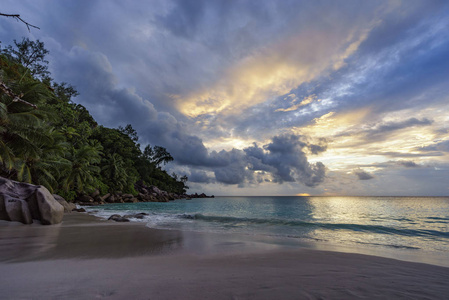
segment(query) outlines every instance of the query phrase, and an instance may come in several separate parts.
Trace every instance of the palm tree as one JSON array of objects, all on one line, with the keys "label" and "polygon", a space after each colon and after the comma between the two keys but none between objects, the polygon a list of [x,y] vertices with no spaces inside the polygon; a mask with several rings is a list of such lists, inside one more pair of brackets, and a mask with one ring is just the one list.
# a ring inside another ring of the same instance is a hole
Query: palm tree
[{"label": "palm tree", "polygon": [[83,145],[78,149],[72,148],[67,157],[71,164],[70,170],[65,175],[64,183],[63,185],[66,190],[74,190],[78,193],[87,192],[95,188],[96,177],[99,175],[100,169],[98,165],[100,162],[100,158],[102,147],[99,143],[91,145]]},{"label": "palm tree", "polygon": [[27,69],[20,65],[10,61],[3,56],[0,56],[1,69],[0,72],[0,79],[2,86],[0,93],[0,155],[1,171],[2,175],[9,174],[14,169],[17,158],[26,152],[31,152],[36,150],[32,140],[37,140],[43,136],[36,129],[40,127],[40,122],[45,119],[49,118],[51,114],[45,109],[34,109],[36,105],[41,103],[51,95],[50,91],[39,81],[34,79],[27,73]]},{"label": "palm tree", "polygon": [[[15,102],[9,94],[2,93],[0,99],[0,151],[1,175],[9,177],[17,177],[31,183],[31,176],[24,164],[25,161],[33,157],[35,159],[39,157],[43,144],[51,144],[53,141],[48,131],[42,129],[47,126],[43,120],[48,113],[44,111],[35,110],[24,104],[19,102]],[[41,96],[41,91],[33,84],[21,84],[19,88],[23,88],[27,92],[20,95],[34,102],[39,102],[36,98]]]},{"label": "palm tree", "polygon": [[8,113],[6,104],[0,101],[0,158],[0,163],[4,170],[9,171],[13,169],[14,163],[14,154],[8,144],[3,138],[4,135],[8,130],[7,126],[8,122]]},{"label": "palm tree", "polygon": [[113,191],[123,191],[127,185],[128,181],[128,175],[126,171],[126,166],[122,156],[116,153],[114,153],[105,159],[106,164],[102,168],[102,173],[103,177],[107,180],[108,184]]},{"label": "palm tree", "polygon": [[58,186],[58,182],[64,170],[70,167],[70,161],[64,158],[64,154],[68,146],[63,136],[60,132],[49,126],[40,125],[34,131],[34,137],[22,140],[23,146],[28,150],[20,152],[20,156],[16,156],[14,168],[16,180],[43,185],[53,192],[54,188]]}]

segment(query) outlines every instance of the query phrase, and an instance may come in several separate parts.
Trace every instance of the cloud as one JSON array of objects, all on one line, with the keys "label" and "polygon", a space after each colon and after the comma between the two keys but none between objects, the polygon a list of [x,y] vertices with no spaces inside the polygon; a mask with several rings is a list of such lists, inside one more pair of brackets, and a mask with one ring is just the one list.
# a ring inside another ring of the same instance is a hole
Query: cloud
[{"label": "cloud", "polygon": [[[122,124],[128,120],[133,118],[140,119],[157,119],[157,112],[152,103],[144,99],[140,96],[131,88],[120,88],[118,78],[114,75],[112,65],[106,56],[102,53],[89,51],[75,45],[68,54],[59,55],[59,61],[51,63],[54,69],[53,73],[59,80],[69,82],[79,90],[81,95],[76,99],[78,103],[85,105],[93,115],[100,123],[108,126]],[[56,69],[53,64],[58,64]]]},{"label": "cloud", "polygon": [[397,162],[398,164],[407,168],[413,168],[418,167],[420,166],[413,161],[402,161],[402,160]]},{"label": "cloud", "polygon": [[429,157],[439,157],[444,155],[440,152],[420,152],[410,153],[406,152],[388,151],[381,151],[383,152],[378,152],[378,153],[388,157],[397,158],[410,158]]},{"label": "cloud", "polygon": [[[304,82],[287,94],[279,96],[268,105],[261,105],[254,109],[245,110],[242,114],[246,118],[233,118],[232,121],[240,125],[239,129],[242,133],[250,130],[255,131],[262,120],[268,120],[273,131],[294,126],[305,126],[313,119],[331,112],[344,113],[350,110],[359,110],[369,108],[371,121],[385,113],[418,107],[423,108],[446,101],[445,95],[448,73],[447,55],[449,46],[444,30],[447,26],[447,19],[443,17],[434,18],[435,14],[443,16],[447,13],[447,6],[441,7],[442,2],[428,6],[418,2],[406,7],[407,13],[398,15],[397,11],[405,9],[400,7],[388,14],[382,15],[383,22],[373,29],[354,54],[345,59],[345,66],[327,76],[320,76],[309,82]],[[313,94],[322,101],[298,107],[287,96],[293,93],[300,100]],[[390,36],[390,40],[384,40],[384,36]],[[279,114],[272,114],[276,109]],[[375,50],[365,45],[371,45]],[[264,131],[271,129],[263,127]]]},{"label": "cloud", "polygon": [[[194,117],[205,114],[234,114],[235,112],[283,95],[305,82],[311,81],[321,75],[327,69],[335,65],[335,61],[341,62],[340,54],[335,55],[335,48],[341,48],[350,47],[343,42],[348,38],[343,35],[341,41],[334,38],[330,39],[327,34],[312,31],[289,38],[276,44],[270,49],[263,49],[238,61],[225,70],[224,75],[212,85],[198,90],[187,96],[176,96],[179,110],[187,116]],[[310,41],[304,44],[304,40]]]},{"label": "cloud", "polygon": [[432,151],[445,152],[449,152],[449,140],[444,140],[446,141],[439,141],[427,146],[417,148],[416,150],[425,152],[429,151],[434,152]]},{"label": "cloud", "polygon": [[[189,152],[189,155],[184,154],[177,162],[179,164],[186,164],[201,169],[201,171],[192,171],[191,176],[191,180],[195,182],[215,182],[230,185],[237,185],[241,187],[251,184],[256,185],[265,182],[273,182],[277,183],[292,182],[297,182],[310,187],[315,187],[324,181],[326,171],[325,166],[321,162],[309,163],[306,152],[322,153],[326,148],[325,141],[319,139],[317,144],[312,143],[304,136],[292,135],[274,136],[269,143],[260,147],[256,144],[242,150],[234,149],[228,151],[224,150],[207,152],[208,151]],[[185,152],[185,146],[183,146],[183,152]],[[214,176],[216,178],[212,178],[211,171]],[[189,161],[185,158],[189,156]]]},{"label": "cloud", "polygon": [[79,47],[74,47],[59,63],[55,73],[61,80],[71,82],[80,91],[81,95],[76,100],[87,107],[98,122],[107,126],[115,127],[131,123],[138,133],[142,144],[160,145],[166,147],[180,164],[193,165],[203,164],[204,157],[208,156],[208,152],[201,139],[186,132],[184,124],[180,122],[170,113],[157,111],[152,103],[138,95],[133,88],[120,88],[119,81],[112,71],[112,67],[106,56],[101,53],[88,51]]},{"label": "cloud", "polygon": [[[369,31],[378,24],[378,17],[373,11],[373,6],[369,4],[353,6],[347,5],[343,8],[335,5],[331,1],[321,5],[313,5],[304,2],[286,3],[277,1],[245,2],[180,1],[175,3],[169,13],[157,18],[157,25],[165,28],[174,36],[192,40],[221,54],[223,64],[219,64],[207,85],[197,86],[188,93],[173,95],[179,110],[187,116],[196,117],[206,114],[219,114],[228,115],[286,94],[300,85],[321,77],[344,66],[346,59],[356,52],[361,43],[367,38]],[[328,22],[314,22],[318,14]],[[383,12],[386,8],[381,4],[378,9]],[[363,12],[364,18],[353,17]]]},{"label": "cloud", "polygon": [[237,163],[231,163],[225,167],[217,168],[215,170],[215,177],[218,182],[226,184],[238,184],[243,185],[244,182],[248,175],[247,175],[245,171],[245,167]]},{"label": "cloud", "polygon": [[[325,174],[325,166],[320,162],[313,164],[309,163],[304,152],[306,148],[310,148],[314,146],[303,141],[301,136],[293,135],[285,135],[283,136],[275,136],[270,143],[261,148],[257,144],[244,150],[248,157],[252,158],[252,165],[249,167],[253,170],[270,171],[274,177],[274,181],[279,183],[286,182],[298,181],[303,183],[307,186],[316,186],[324,180]],[[318,147],[313,149],[318,152]]]},{"label": "cloud", "polygon": [[[394,167],[391,163],[389,167],[375,172],[375,180],[359,180],[358,176],[353,172],[349,174],[345,171],[329,171],[326,176],[325,192],[329,195],[351,195],[358,196],[362,195],[371,196],[408,196],[412,195],[419,196],[447,196],[447,179],[449,175],[449,167],[447,163],[431,166],[423,166],[419,168],[408,168]],[[357,172],[362,170],[353,170]]]},{"label": "cloud", "polygon": [[386,139],[388,136],[390,134],[403,129],[408,129],[412,127],[426,126],[430,125],[434,122],[426,118],[420,120],[414,117],[408,119],[397,121],[393,121],[381,122],[373,124],[362,124],[360,129],[352,129],[346,132],[340,133],[334,137],[339,137],[359,135],[364,138],[364,142],[373,142]]},{"label": "cloud", "polygon": [[369,180],[374,178],[374,176],[369,173],[362,170],[358,170],[360,171],[354,171],[354,174],[357,175],[358,179],[361,180]]},{"label": "cloud", "polygon": [[[214,179],[200,172],[193,173],[193,180],[243,186],[247,184],[256,184],[269,179],[279,183],[297,181],[309,186],[316,186],[323,181],[325,174],[325,166],[321,163],[310,164],[307,160],[305,151],[317,154],[326,150],[326,140],[317,140],[317,143],[309,143],[305,137],[292,135],[288,136],[275,136],[270,143],[264,146],[262,150],[262,157],[253,156],[251,149],[237,150],[208,151],[201,139],[186,132],[182,123],[170,113],[157,111],[153,103],[137,94],[135,89],[121,87],[119,78],[114,74],[112,65],[107,56],[100,52],[91,51],[75,45],[68,53],[60,53],[54,73],[60,80],[70,82],[82,93],[76,100],[87,107],[100,124],[113,127],[131,123],[140,135],[140,143],[145,144],[162,145],[174,156],[177,164],[190,166],[194,168],[206,168],[214,174]],[[263,175],[260,171],[268,172]]]},{"label": "cloud", "polygon": [[[449,5],[443,1],[345,1],[194,1],[182,0],[141,2],[99,1],[56,2],[43,0],[23,1],[5,0],[5,7],[21,13],[26,20],[42,28],[28,33],[25,26],[0,17],[0,30],[3,46],[22,36],[43,40],[50,51],[50,67],[55,80],[72,83],[82,94],[74,100],[86,106],[100,124],[111,127],[131,123],[140,135],[140,143],[165,146],[175,158],[175,163],[196,182],[195,187],[235,193],[251,193],[250,186],[257,186],[257,192],[325,193],[324,188],[342,193],[346,190],[378,192],[380,183],[396,194],[412,182],[423,190],[433,192],[425,183],[437,190],[438,175],[445,173],[431,168],[447,161],[449,150],[447,125],[449,62],[449,39],[447,34]],[[354,170],[377,176],[375,180],[357,180]],[[237,192],[231,189],[235,186],[241,187]]]},{"label": "cloud", "polygon": [[287,95],[287,97],[283,99],[285,100],[289,100],[291,99],[292,101],[289,107],[285,108],[279,108],[274,111],[276,112],[284,112],[295,111],[301,107],[309,104],[316,100],[316,95],[310,95],[304,98],[298,104],[298,99],[294,93]]},{"label": "cloud", "polygon": [[378,124],[372,128],[365,130],[364,134],[366,135],[368,139],[378,138],[382,138],[384,135],[398,130],[405,129],[416,126],[424,126],[431,125],[433,121],[426,118],[420,120],[416,118],[411,118],[401,121],[394,121]]},{"label": "cloud", "polygon": [[198,170],[193,170],[188,177],[189,182],[202,183],[211,183],[215,182],[215,179],[207,174],[205,171]]}]

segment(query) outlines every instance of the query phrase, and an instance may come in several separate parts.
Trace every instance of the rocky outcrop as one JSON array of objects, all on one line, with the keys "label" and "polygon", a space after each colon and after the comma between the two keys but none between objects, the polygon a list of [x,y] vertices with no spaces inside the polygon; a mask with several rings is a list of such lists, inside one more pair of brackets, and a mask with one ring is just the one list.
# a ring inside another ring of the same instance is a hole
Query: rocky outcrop
[{"label": "rocky outcrop", "polygon": [[199,194],[195,193],[195,194],[190,195],[190,198],[212,198],[216,197],[214,195],[208,196],[207,195],[203,193]]},{"label": "rocky outcrop", "polygon": [[75,208],[76,210],[76,205],[73,203],[68,203],[62,196],[55,194],[53,194],[53,196],[57,202],[63,206],[64,208],[64,213],[71,213]]},{"label": "rocky outcrop", "polygon": [[141,181],[135,184],[135,189],[138,193],[137,195],[129,194],[125,194],[121,192],[109,193],[102,196],[98,190],[89,195],[81,195],[77,197],[76,202],[83,206],[92,206],[101,205],[107,203],[125,203],[148,202],[169,202],[178,199],[205,198],[214,198],[214,196],[208,196],[203,193],[199,194],[196,193],[191,195],[185,194],[170,193],[166,191],[162,190],[155,186],[147,186]]},{"label": "rocky outcrop", "polygon": [[0,220],[17,221],[26,224],[31,224],[35,219],[45,225],[61,223],[64,212],[64,208],[45,187],[15,181],[0,177]]}]

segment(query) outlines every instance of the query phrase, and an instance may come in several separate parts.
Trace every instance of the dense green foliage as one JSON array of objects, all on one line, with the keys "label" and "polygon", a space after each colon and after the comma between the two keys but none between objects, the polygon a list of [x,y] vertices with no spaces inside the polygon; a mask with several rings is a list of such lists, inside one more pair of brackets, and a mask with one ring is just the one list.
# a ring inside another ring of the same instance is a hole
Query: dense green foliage
[{"label": "dense green foliage", "polygon": [[165,148],[158,146],[152,147],[148,145],[141,152],[137,132],[129,125],[113,129],[98,125],[85,107],[71,101],[79,93],[70,84],[53,82],[48,71],[45,56],[48,52],[42,42],[23,39],[22,42],[15,41],[15,47],[9,46],[1,51],[0,60],[0,83],[3,87],[0,91],[0,176],[20,181],[44,185],[51,191],[62,195],[72,201],[76,196],[90,193],[97,189],[104,194],[109,192],[113,193],[119,191],[136,195],[135,184],[140,181],[148,185],[154,185],[169,192],[181,194],[185,193],[187,177],[183,176],[179,180],[176,174],[170,175],[160,167],[174,159]]}]

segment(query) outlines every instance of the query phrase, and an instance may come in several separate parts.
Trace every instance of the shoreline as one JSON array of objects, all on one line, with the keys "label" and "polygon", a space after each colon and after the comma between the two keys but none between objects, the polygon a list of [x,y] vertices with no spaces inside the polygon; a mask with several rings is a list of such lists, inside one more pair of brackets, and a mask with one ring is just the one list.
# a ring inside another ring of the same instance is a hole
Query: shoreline
[{"label": "shoreline", "polygon": [[[326,241],[316,241],[282,236],[256,235],[237,233],[189,231],[174,229],[158,229],[147,227],[145,222],[134,221],[128,222],[117,222],[99,217],[87,212],[74,212],[64,214],[63,223],[49,226],[37,224],[26,225],[16,222],[0,221],[0,235],[3,239],[14,238],[19,249],[21,259],[17,258],[17,252],[10,252],[14,257],[13,261],[77,258],[100,258],[109,257],[118,258],[132,256],[182,254],[188,253],[198,255],[203,255],[253,253],[272,250],[292,250],[305,249],[313,251],[321,251],[364,255],[415,263],[420,263],[449,268],[449,255],[443,253],[404,249],[390,249],[383,247],[345,245]],[[8,256],[0,251],[1,263]],[[115,246],[120,243],[120,247]]]},{"label": "shoreline", "polygon": [[80,213],[65,214],[63,224],[47,226],[0,223],[0,272],[7,275],[0,283],[0,292],[5,299],[86,299],[95,298],[122,299],[126,298],[143,299],[274,299],[322,298],[337,299],[379,298],[412,299],[443,299],[448,293],[449,268],[433,265],[403,261],[376,256],[322,250],[290,245],[280,245],[264,238],[253,239],[241,236],[153,229],[146,227],[144,223],[119,223],[103,220],[91,215]]},{"label": "shoreline", "polygon": [[[212,241],[218,239],[217,237],[221,237],[226,240],[234,240],[230,243],[244,245],[245,247],[239,251],[246,251],[264,249],[278,249],[282,248],[291,249],[303,248],[315,250],[360,254],[394,259],[404,261],[422,263],[445,267],[449,267],[449,254],[445,252],[441,252],[418,249],[410,249],[399,247],[376,246],[367,244],[351,245],[334,242],[301,238],[288,236],[264,235],[259,235],[229,232],[214,232],[194,231],[174,229],[164,229],[147,227],[148,230],[153,230],[171,233],[175,232],[179,232],[183,235],[188,235],[189,240],[201,238],[207,239]],[[217,247],[210,247],[207,249],[201,249],[194,247],[196,249],[189,249],[198,253],[205,254],[212,251],[219,252],[226,251],[223,249],[217,249]],[[104,221],[106,217],[96,216],[94,212],[87,211],[88,215],[99,220]],[[136,220],[126,224],[145,224],[147,223]],[[227,250],[233,250],[227,247]]]}]

